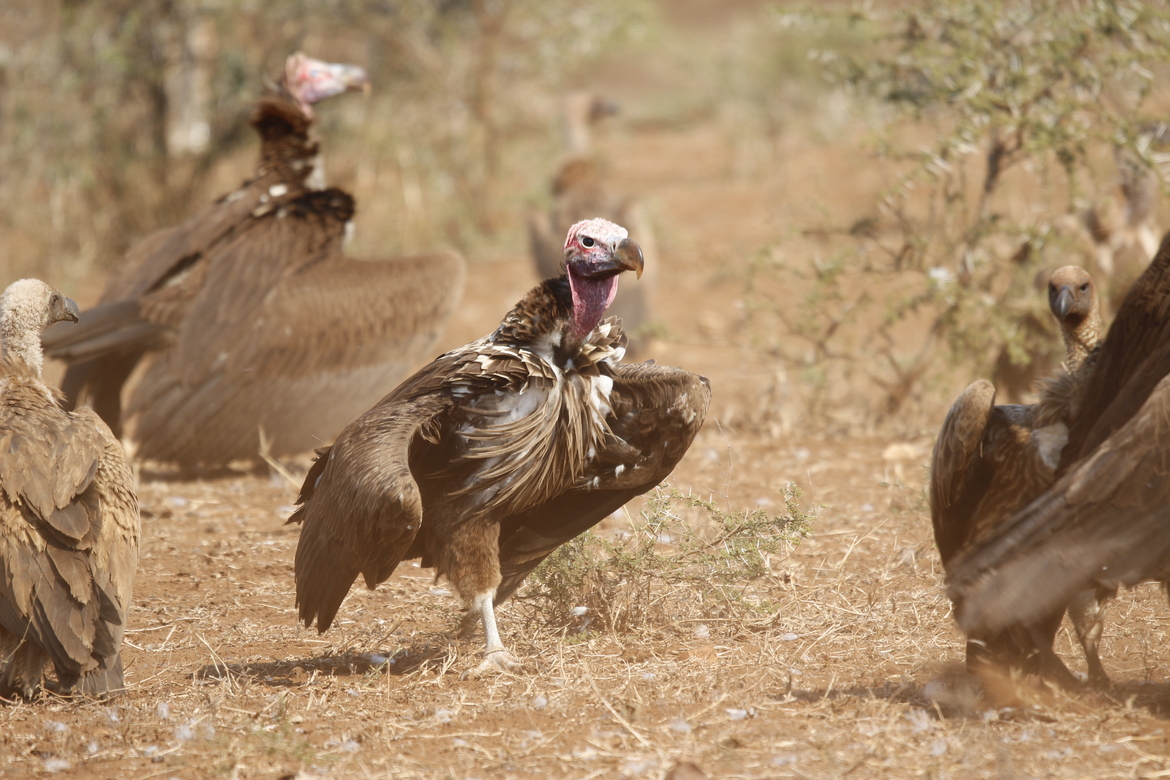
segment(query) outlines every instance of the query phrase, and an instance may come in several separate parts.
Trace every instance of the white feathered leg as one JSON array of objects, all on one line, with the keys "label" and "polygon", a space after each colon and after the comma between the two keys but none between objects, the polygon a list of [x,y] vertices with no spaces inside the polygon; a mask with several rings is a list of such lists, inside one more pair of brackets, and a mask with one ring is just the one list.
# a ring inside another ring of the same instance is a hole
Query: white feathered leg
[{"label": "white feathered leg", "polygon": [[513,671],[521,668],[523,664],[508,651],[502,641],[499,634],[494,611],[494,600],[495,590],[476,595],[473,599],[469,612],[479,614],[483,625],[486,643],[484,659],[479,666],[465,673],[464,677],[478,677],[490,672]]}]

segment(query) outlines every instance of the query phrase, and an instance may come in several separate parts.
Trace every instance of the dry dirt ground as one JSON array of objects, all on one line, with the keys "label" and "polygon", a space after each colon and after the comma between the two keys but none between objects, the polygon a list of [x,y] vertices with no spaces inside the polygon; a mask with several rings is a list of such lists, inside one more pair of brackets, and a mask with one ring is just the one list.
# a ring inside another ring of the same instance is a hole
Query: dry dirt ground
[{"label": "dry dirt ground", "polygon": [[[959,377],[923,420],[842,430],[801,418],[798,378],[751,348],[736,274],[768,243],[787,239],[789,253],[818,251],[792,238],[793,226],[818,222],[829,207],[843,225],[869,209],[881,177],[867,173],[860,138],[841,134],[830,144],[792,136],[778,151],[785,161],[762,175],[744,175],[740,149],[717,122],[630,122],[604,141],[617,185],[650,197],[665,261],[656,300],[667,331],[656,357],[709,376],[716,396],[706,426],[670,483],[729,507],[777,506],[784,483],[795,482],[817,515],[810,538],[772,562],[772,575],[755,584],[778,608],[754,621],[664,616],[638,633],[578,635],[548,626],[530,605],[506,605],[499,616],[504,639],[535,668],[480,681],[460,677],[479,660],[480,640],[455,640],[458,610],[443,584],[408,564],[376,592],[355,589],[325,637],[297,625],[293,604],[293,557],[298,531],[284,526],[296,489],[282,478],[240,472],[181,482],[146,470],[141,485],[143,534],[135,603],[124,651],[129,691],[110,702],[39,701],[0,707],[0,777],[237,778],[322,777],[399,778],[662,778],[677,759],[693,760],[713,778],[966,777],[1170,777],[1168,607],[1152,586],[1126,592],[1112,605],[1102,656],[1118,687],[1109,695],[1035,692],[994,707],[965,695],[961,676],[962,638],[950,617],[925,499],[926,463],[944,405],[968,377]],[[522,243],[473,257],[466,303],[443,339],[444,349],[483,334],[532,282]],[[1075,669],[1083,668],[1065,629],[1057,647]]]}]

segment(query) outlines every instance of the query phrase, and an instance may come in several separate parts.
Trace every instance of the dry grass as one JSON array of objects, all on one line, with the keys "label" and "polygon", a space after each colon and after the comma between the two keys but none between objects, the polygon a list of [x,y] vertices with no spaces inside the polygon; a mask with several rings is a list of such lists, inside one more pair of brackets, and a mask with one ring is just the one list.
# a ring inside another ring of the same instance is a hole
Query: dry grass
[{"label": "dry grass", "polygon": [[[883,181],[862,150],[863,120],[849,113],[828,130],[830,96],[758,146],[733,111],[716,100],[714,61],[750,39],[751,3],[715,11],[687,2],[655,57],[615,62],[594,75],[630,109],[601,139],[617,186],[649,197],[666,262],[657,300],[666,331],[658,361],[703,372],[715,393],[708,423],[670,482],[679,494],[700,496],[724,514],[758,509],[783,516],[785,484],[798,485],[804,510],[817,508],[811,536],[768,554],[766,571],[744,584],[752,609],[731,609],[695,579],[652,582],[649,594],[672,604],[618,630],[567,623],[538,598],[505,605],[499,613],[503,639],[534,668],[485,680],[460,679],[479,660],[480,640],[455,640],[460,613],[444,584],[408,564],[374,593],[355,588],[325,637],[297,625],[291,587],[296,530],[283,526],[296,492],[286,479],[238,473],[185,483],[147,472],[142,484],[143,539],[134,610],[125,650],[129,691],[109,703],[43,700],[0,707],[0,777],[238,778],[317,777],[436,778],[661,778],[676,760],[686,757],[717,778],[862,778],[1160,777],[1170,773],[1165,717],[1170,710],[1170,625],[1165,601],[1153,587],[1124,593],[1112,606],[1101,654],[1118,687],[1113,693],[1071,696],[1012,680],[993,681],[985,698],[957,668],[963,646],[944,595],[925,499],[925,465],[941,413],[970,377],[957,370],[944,386],[925,386],[899,418],[876,423],[858,400],[874,395],[863,370],[828,378],[767,352],[744,308],[746,271],[765,246],[811,261],[837,248],[832,237],[801,234],[798,225],[851,222],[871,210]],[[530,283],[519,216],[472,258],[469,298],[439,348],[477,338]],[[1057,650],[1078,669],[1076,643],[1063,630]],[[599,534],[615,541],[630,523],[607,520]],[[680,518],[703,521],[706,511],[682,508]],[[653,546],[659,556],[677,552],[675,541]]]},{"label": "dry grass", "polygon": [[[772,572],[754,584],[776,604],[774,614],[722,617],[720,605],[703,606],[698,586],[674,592],[689,610],[663,613],[637,630],[577,632],[551,623],[534,607],[515,603],[500,610],[504,639],[535,666],[528,672],[475,682],[459,675],[479,661],[480,640],[456,641],[456,603],[427,573],[408,566],[376,592],[353,591],[331,633],[321,637],[296,625],[291,590],[295,530],[281,526],[294,492],[283,480],[244,475],[197,483],[146,482],[142,489],[145,530],[134,625],[126,641],[129,692],[108,704],[44,700],[0,709],[0,773],[20,777],[67,768],[69,776],[138,777],[274,777],[300,772],[309,777],[659,777],[680,756],[694,760],[713,777],[962,776],[1151,777],[1168,767],[1161,715],[1170,702],[1163,680],[1167,668],[1165,605],[1152,587],[1124,595],[1114,608],[1104,655],[1121,688],[1114,694],[1071,696],[1012,683],[995,703],[977,699],[956,667],[962,640],[951,622],[921,500],[922,479],[912,473],[902,485],[886,482],[882,441],[837,442],[803,439],[811,454],[773,443],[770,467],[808,466],[811,494],[833,499],[820,513],[813,535],[772,563]],[[727,459],[693,458],[682,467],[678,482],[725,481]],[[745,468],[730,480],[732,494],[747,496],[765,468]],[[698,453],[722,438],[716,430],[703,431]],[[1075,659],[1069,637],[1062,634],[1060,651]]]}]

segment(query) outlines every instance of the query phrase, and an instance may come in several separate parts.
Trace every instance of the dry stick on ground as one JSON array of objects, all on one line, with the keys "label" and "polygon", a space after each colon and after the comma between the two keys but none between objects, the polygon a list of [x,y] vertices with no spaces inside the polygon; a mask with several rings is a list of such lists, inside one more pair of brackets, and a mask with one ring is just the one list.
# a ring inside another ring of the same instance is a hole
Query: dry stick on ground
[{"label": "dry stick on ground", "polygon": [[630,723],[611,705],[598,688],[594,679],[590,668],[586,665],[585,669],[587,678],[591,687],[598,699],[613,716],[629,733],[635,737],[640,744],[648,750],[653,750],[652,746],[642,735],[638,733]]},{"label": "dry stick on ground", "polygon": [[229,667],[201,634],[195,634],[201,643],[206,646],[211,655],[213,666],[227,684],[230,693],[236,696],[239,692],[234,681]]}]

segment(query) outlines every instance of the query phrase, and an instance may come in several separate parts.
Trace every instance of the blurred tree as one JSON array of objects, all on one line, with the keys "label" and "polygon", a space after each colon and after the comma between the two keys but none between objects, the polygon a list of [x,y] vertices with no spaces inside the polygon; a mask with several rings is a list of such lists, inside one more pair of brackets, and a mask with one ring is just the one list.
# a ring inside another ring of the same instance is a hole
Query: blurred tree
[{"label": "blurred tree", "polygon": [[216,163],[255,141],[247,128],[248,106],[289,53],[302,48],[321,58],[362,63],[371,73],[375,91],[368,104],[331,107],[321,118],[327,158],[342,161],[341,170],[374,180],[386,192],[387,204],[375,204],[386,232],[377,236],[377,250],[385,253],[446,241],[464,242],[497,226],[505,198],[498,189],[515,157],[532,164],[510,149],[531,139],[533,117],[552,105],[564,74],[625,41],[650,17],[651,1],[487,0],[283,0],[258,4],[200,0],[59,0],[0,3],[0,257],[10,276],[34,269],[55,280],[76,278],[118,259],[130,243],[156,227],[178,221],[217,193],[208,189]]},{"label": "blurred tree", "polygon": [[[836,83],[895,108],[898,116],[876,149],[899,172],[880,207],[880,217],[847,230],[859,248],[814,268],[812,291],[798,315],[786,317],[789,330],[814,344],[817,359],[859,360],[886,392],[887,412],[898,410],[925,375],[938,366],[937,348],[941,343],[954,361],[985,373],[1002,352],[1016,363],[1031,359],[1042,340],[1028,324],[1049,321],[1033,284],[1038,272],[1089,259],[1079,251],[1075,214],[1097,180],[1095,164],[1114,146],[1125,150],[1127,159],[1151,168],[1147,138],[1142,140],[1155,77],[1170,59],[1170,5],[1127,0],[941,0],[894,11],[849,12],[849,23],[869,32],[870,44],[860,48],[811,51]],[[785,16],[788,24],[816,24],[825,18],[821,13]],[[848,347],[846,333],[866,331]]]}]

